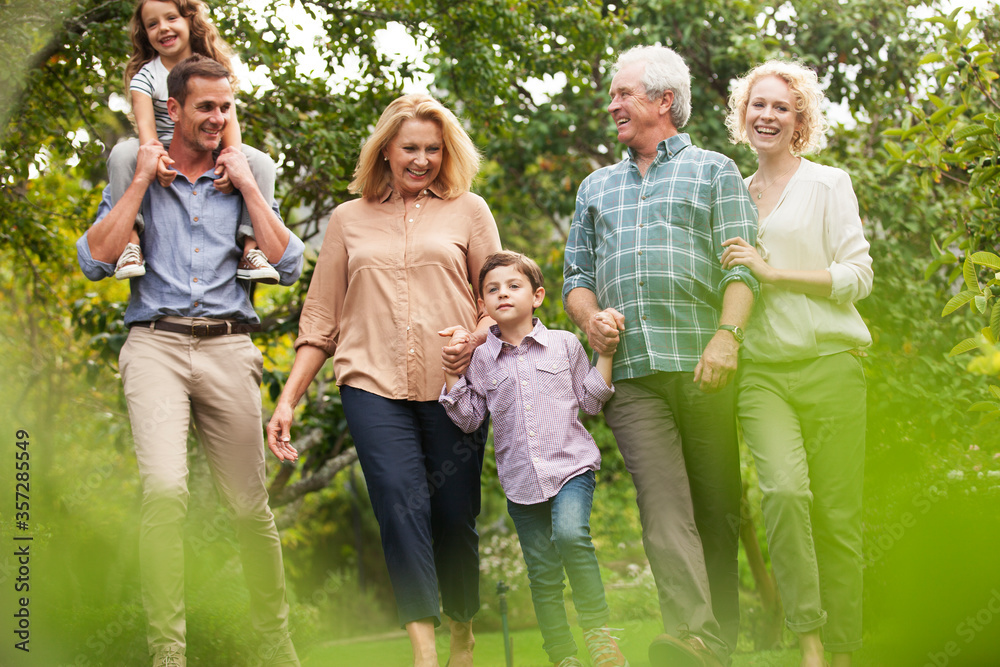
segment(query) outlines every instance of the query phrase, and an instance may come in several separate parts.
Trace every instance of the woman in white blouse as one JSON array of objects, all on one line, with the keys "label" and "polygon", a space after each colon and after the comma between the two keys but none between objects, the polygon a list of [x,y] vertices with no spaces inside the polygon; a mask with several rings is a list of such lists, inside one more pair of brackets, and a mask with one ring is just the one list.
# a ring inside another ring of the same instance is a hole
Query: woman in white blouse
[{"label": "woman in white blouse", "polygon": [[762,284],[761,293],[743,343],[738,381],[738,414],[744,437],[756,463],[771,559],[786,613],[786,625],[799,635],[803,667],[826,666],[824,649],[831,652],[834,667],[850,666],[852,653],[861,647],[862,559],[861,503],[865,441],[866,383],[859,355],[872,339],[853,303],[869,295],[873,283],[872,262],[849,175],[845,171],[811,162],[800,156],[820,146],[827,125],[819,106],[824,97],[814,72],[794,63],[770,61],[756,67],[736,83],[730,97],[727,124],[734,143],[748,142],[759,158],[759,168],[746,182],[760,215],[756,248],[740,238],[728,239],[722,259],[724,267],[747,265]]}]

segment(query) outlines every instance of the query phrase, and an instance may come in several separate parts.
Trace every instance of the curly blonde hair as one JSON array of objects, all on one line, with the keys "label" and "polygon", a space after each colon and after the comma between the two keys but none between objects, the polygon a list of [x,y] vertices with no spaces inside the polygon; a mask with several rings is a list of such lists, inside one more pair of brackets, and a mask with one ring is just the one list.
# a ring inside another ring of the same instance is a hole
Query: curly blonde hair
[{"label": "curly blonde hair", "polygon": [[814,71],[796,62],[777,60],[770,60],[755,67],[735,82],[729,98],[726,122],[732,144],[749,143],[745,125],[751,90],[760,80],[769,76],[775,76],[786,82],[792,95],[799,125],[793,136],[790,150],[793,155],[807,154],[821,148],[825,141],[825,134],[829,125],[820,107],[825,97]]},{"label": "curly blonde hair", "polygon": [[[217,29],[208,18],[207,5],[201,0],[138,0],[130,22],[129,29],[133,50],[125,69],[124,81],[126,92],[130,87],[131,80],[142,67],[158,55],[149,40],[142,17],[142,11],[147,2],[172,2],[189,24],[190,44],[192,53],[210,58],[218,62],[231,72],[233,70],[231,62],[232,52],[229,46],[221,37]],[[235,88],[238,83],[231,74],[230,80]]]},{"label": "curly blonde hair", "polygon": [[435,183],[443,191],[442,196],[446,199],[455,198],[468,191],[479,168],[481,158],[472,141],[454,114],[437,100],[427,94],[412,94],[399,97],[388,105],[381,115],[371,135],[363,144],[354,173],[354,178],[348,187],[349,191],[368,199],[377,199],[391,182],[391,171],[388,163],[382,159],[382,152],[396,136],[404,120],[434,121],[441,129],[443,142],[442,164]]}]

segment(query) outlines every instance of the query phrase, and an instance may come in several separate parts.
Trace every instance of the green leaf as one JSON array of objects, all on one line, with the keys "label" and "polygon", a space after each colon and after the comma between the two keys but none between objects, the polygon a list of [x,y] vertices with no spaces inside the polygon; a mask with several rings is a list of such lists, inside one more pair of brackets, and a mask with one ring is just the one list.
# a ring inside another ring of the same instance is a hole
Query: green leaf
[{"label": "green leaf", "polygon": [[978,291],[966,290],[958,293],[949,300],[942,311],[941,316],[943,317],[953,312],[978,296]]},{"label": "green leaf", "polygon": [[974,338],[968,338],[955,345],[949,353],[949,357],[957,355],[978,348],[978,344]]},{"label": "green leaf", "polygon": [[976,309],[981,313],[985,313],[986,311],[987,301],[985,297],[981,295],[976,295],[974,299],[974,304]]},{"label": "green leaf", "polygon": [[974,136],[977,136],[990,133],[990,129],[982,125],[970,125],[957,130],[954,134],[954,139],[959,140]]},{"label": "green leaf", "polygon": [[900,161],[903,161],[903,154],[898,144],[894,142],[886,142],[885,147],[890,156]]},{"label": "green leaf", "polygon": [[941,62],[945,60],[944,56],[939,53],[928,53],[919,60],[917,64],[920,65],[924,65],[932,63]]},{"label": "green leaf", "polygon": [[990,385],[990,390],[999,400],[1000,398],[1000,388],[996,385]]},{"label": "green leaf", "polygon": [[992,252],[980,251],[972,254],[969,258],[977,265],[984,266],[996,270],[1000,270],[1000,257]]},{"label": "green leaf", "polygon": [[995,339],[1000,340],[1000,305],[994,301],[990,316],[990,329]]},{"label": "green leaf", "polygon": [[973,412],[988,412],[993,410],[1000,409],[1000,404],[988,401],[982,401],[975,403],[968,408],[968,411]]},{"label": "green leaf", "polygon": [[963,265],[963,276],[966,287],[970,290],[980,291],[981,287],[979,283],[975,264],[973,262],[971,256],[967,256]]}]

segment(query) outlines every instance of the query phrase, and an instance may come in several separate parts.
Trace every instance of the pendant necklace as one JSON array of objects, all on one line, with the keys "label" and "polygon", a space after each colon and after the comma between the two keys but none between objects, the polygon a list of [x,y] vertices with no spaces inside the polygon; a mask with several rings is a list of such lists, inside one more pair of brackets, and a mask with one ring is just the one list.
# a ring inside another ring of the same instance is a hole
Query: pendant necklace
[{"label": "pendant necklace", "polygon": [[762,198],[764,192],[786,175],[800,163],[800,160],[796,160],[791,167],[784,172],[776,178],[769,184],[759,189],[757,196],[758,201]]}]

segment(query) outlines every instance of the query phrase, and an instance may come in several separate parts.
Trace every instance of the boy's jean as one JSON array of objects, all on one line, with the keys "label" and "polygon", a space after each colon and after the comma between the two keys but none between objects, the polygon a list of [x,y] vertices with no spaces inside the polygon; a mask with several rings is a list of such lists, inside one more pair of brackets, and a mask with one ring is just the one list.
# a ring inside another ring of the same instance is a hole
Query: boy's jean
[{"label": "boy's jean", "polygon": [[609,614],[595,550],[591,540],[589,523],[595,484],[594,471],[588,471],[568,480],[553,498],[538,504],[522,505],[508,500],[508,510],[517,530],[529,577],[533,603],[543,640],[543,648],[553,663],[577,653],[577,647],[571,633],[564,603],[564,568],[569,580],[580,626],[585,629],[602,626],[607,623]]}]

